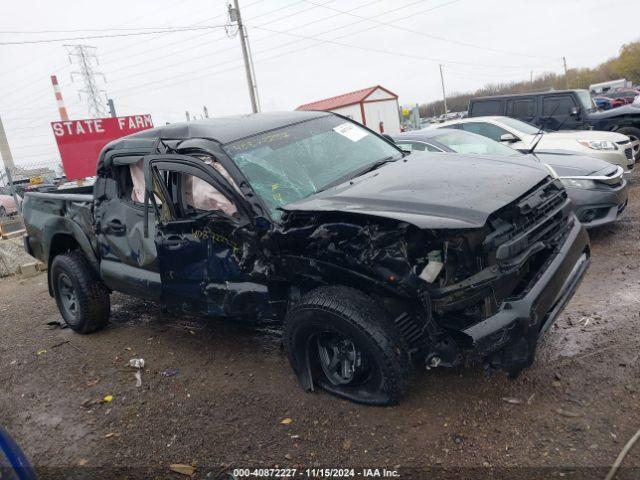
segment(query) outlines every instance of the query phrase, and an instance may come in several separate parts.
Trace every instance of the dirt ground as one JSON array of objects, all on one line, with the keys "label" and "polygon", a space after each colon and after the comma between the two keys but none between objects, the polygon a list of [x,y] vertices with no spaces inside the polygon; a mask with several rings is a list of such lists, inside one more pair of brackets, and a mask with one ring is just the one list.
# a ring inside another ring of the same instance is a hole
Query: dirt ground
[{"label": "dirt ground", "polygon": [[[48,323],[61,320],[42,274],[26,279],[16,277],[0,280],[0,422],[19,442],[44,478],[186,478],[169,470],[170,463],[195,466],[194,478],[220,478],[238,467],[355,468],[355,477],[363,476],[363,468],[396,469],[401,478],[603,478],[624,444],[640,427],[640,273],[640,173],[631,175],[630,206],[617,224],[591,232],[593,247],[592,265],[577,294],[542,343],[534,366],[512,382],[499,373],[487,378],[480,366],[415,372],[411,390],[399,406],[388,408],[363,407],[318,392],[311,394],[301,391],[281,349],[277,332],[165,315],[152,303],[113,294],[111,326],[98,334],[82,336]],[[640,448],[638,444],[623,461],[626,469],[619,478],[640,478]],[[128,365],[131,358],[145,358],[141,387],[136,387],[135,370]]]}]

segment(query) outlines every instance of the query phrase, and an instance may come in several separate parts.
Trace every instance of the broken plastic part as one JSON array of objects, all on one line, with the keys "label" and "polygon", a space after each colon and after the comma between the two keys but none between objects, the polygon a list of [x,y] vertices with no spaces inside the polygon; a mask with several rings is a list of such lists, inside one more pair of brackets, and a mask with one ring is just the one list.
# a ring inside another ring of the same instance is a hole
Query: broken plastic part
[{"label": "broken plastic part", "polygon": [[428,262],[426,266],[422,271],[419,276],[420,278],[428,283],[432,283],[437,278],[441,271],[443,267],[442,256],[442,250],[433,250],[428,253]]}]

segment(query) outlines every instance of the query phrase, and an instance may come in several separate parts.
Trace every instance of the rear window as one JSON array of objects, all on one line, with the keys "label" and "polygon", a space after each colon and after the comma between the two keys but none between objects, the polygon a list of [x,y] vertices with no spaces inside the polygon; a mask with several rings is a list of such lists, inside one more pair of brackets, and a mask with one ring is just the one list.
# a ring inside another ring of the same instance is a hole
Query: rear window
[{"label": "rear window", "polygon": [[477,101],[472,103],[471,110],[471,116],[486,116],[501,115],[502,111],[501,100],[486,100],[484,101]]}]

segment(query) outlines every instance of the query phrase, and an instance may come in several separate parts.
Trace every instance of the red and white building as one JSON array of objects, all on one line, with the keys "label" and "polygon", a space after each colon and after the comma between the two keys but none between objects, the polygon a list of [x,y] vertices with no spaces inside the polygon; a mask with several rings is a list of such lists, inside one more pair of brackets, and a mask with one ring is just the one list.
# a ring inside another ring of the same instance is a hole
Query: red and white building
[{"label": "red and white building", "polygon": [[396,134],[401,132],[399,113],[398,95],[379,85],[371,87],[299,106],[296,110],[312,110],[331,111],[348,117],[363,124],[372,129],[381,133]]}]

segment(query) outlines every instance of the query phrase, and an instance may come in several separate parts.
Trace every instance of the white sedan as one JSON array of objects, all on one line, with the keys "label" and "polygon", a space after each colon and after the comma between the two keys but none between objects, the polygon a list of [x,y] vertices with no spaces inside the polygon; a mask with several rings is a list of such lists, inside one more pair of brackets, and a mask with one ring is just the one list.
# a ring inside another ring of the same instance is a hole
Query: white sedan
[{"label": "white sedan", "polygon": [[537,127],[513,118],[501,116],[485,116],[453,120],[434,125],[428,128],[455,128],[481,135],[506,144],[527,154],[534,148],[538,150],[565,150],[589,155],[620,166],[626,171],[634,168],[635,158],[634,152],[640,148],[640,141],[632,141],[625,135],[616,132],[584,130],[549,132],[542,131]]}]

